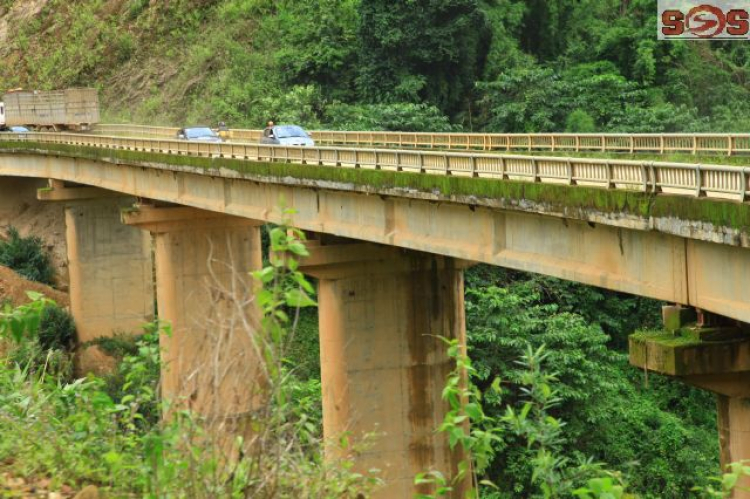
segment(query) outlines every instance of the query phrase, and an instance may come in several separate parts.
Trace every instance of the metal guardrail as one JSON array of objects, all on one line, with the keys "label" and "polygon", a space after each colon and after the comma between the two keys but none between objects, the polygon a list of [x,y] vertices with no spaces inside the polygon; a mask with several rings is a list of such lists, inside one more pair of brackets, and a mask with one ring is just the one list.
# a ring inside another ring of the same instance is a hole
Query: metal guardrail
[{"label": "metal guardrail", "polygon": [[529,182],[595,186],[611,189],[651,192],[667,192],[695,197],[719,197],[745,201],[748,197],[750,168],[731,166],[585,158],[506,155],[460,152],[320,147],[295,147],[233,143],[207,143],[178,140],[119,137],[70,133],[33,133],[23,134],[1,133],[0,141],[76,145],[119,150],[128,150],[216,158],[234,158],[239,160],[307,164],[338,168],[355,168],[494,179],[522,180]]},{"label": "metal guardrail", "polygon": [[[750,154],[750,134],[497,134],[441,133],[381,132],[367,131],[310,131],[311,135],[318,145],[347,145],[373,148],[377,146],[401,148],[494,151],[517,152],[602,152],[666,154],[670,153],[740,155]],[[93,129],[96,133],[145,137],[175,137],[178,128],[131,125],[98,125]],[[228,131],[228,138],[232,140],[258,142],[262,130],[233,129]]]}]

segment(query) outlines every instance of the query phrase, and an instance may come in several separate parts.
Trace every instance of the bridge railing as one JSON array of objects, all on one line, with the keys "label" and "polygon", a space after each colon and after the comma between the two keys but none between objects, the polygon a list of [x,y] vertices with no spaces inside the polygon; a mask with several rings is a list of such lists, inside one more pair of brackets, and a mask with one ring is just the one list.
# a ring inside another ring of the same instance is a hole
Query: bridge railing
[{"label": "bridge railing", "polygon": [[[750,134],[527,134],[422,133],[404,132],[334,131],[318,130],[309,132],[318,145],[336,145],[428,149],[499,151],[516,152],[598,152],[669,154],[668,153],[696,154],[741,155],[750,154]],[[175,136],[178,128],[131,125],[96,125],[93,132],[108,135],[117,135],[158,138]],[[228,135],[230,140],[238,141],[257,142],[260,138],[262,130],[230,129]]]},{"label": "bridge railing", "polygon": [[307,164],[338,168],[355,168],[442,175],[448,175],[503,180],[520,180],[530,182],[594,186],[606,188],[654,192],[666,192],[697,197],[720,197],[746,201],[750,187],[748,183],[750,168],[721,165],[702,165],[679,163],[607,159],[487,154],[472,152],[461,152],[321,147],[295,147],[234,143],[206,143],[176,140],[61,133],[37,133],[19,134],[1,133],[0,141],[75,145],[120,150],[128,150],[214,158],[231,158],[252,161]]}]

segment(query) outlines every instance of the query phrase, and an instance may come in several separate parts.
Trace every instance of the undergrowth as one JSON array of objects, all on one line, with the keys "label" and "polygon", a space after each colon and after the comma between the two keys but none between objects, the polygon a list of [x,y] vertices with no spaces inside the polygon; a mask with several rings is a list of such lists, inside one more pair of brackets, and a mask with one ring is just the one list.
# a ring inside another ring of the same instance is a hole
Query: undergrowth
[{"label": "undergrowth", "polygon": [[11,226],[7,232],[7,241],[0,240],[0,265],[8,267],[27,279],[49,285],[54,284],[54,270],[49,255],[45,250],[43,241],[37,236],[22,237],[17,229]]}]

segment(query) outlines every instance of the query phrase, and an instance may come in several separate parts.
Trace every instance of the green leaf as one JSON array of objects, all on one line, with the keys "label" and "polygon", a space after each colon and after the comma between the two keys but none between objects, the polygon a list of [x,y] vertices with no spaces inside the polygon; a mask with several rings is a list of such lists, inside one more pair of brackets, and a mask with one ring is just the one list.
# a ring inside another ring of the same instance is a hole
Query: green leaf
[{"label": "green leaf", "polygon": [[286,303],[288,306],[297,308],[310,307],[316,306],[318,304],[313,300],[305,293],[299,289],[293,289],[285,293]]}]

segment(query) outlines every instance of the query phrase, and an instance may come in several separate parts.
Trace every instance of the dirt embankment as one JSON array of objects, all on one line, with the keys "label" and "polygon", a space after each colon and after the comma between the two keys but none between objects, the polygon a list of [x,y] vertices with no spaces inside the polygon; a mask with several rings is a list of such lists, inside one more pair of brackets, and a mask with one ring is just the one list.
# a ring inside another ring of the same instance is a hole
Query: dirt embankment
[{"label": "dirt embankment", "polygon": [[68,274],[67,249],[65,234],[65,225],[63,207],[56,203],[39,203],[28,207],[9,221],[0,221],[0,239],[4,239],[8,229],[11,225],[19,230],[20,234],[25,237],[32,236],[40,237],[44,243],[44,246],[50,257],[55,271],[56,288],[67,291],[69,282]]},{"label": "dirt embankment", "polygon": [[65,222],[64,207],[62,203],[48,202],[39,202],[36,197],[38,188],[46,186],[45,180],[4,177],[0,185],[0,239],[4,238],[10,225],[17,228],[23,237],[31,235],[41,238],[51,258],[56,274],[56,288],[63,290],[68,290],[67,246],[65,236]]},{"label": "dirt embankment", "polygon": [[69,307],[69,299],[67,294],[40,283],[29,281],[20,276],[10,269],[6,267],[0,266],[0,303],[7,300],[15,306],[23,304],[30,301],[27,295],[27,291],[31,291],[40,293],[53,300],[62,307]]}]

